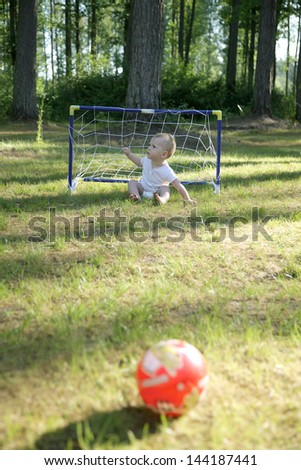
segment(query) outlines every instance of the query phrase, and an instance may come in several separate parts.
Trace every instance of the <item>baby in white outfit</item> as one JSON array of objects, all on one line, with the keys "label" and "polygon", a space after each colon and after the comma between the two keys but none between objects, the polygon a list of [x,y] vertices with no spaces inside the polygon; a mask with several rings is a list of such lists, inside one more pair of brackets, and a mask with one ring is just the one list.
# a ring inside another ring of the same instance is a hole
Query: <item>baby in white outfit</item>
[{"label": "baby in white outfit", "polygon": [[174,137],[170,134],[164,133],[160,133],[153,136],[147,151],[147,156],[143,158],[133,155],[128,147],[122,149],[129,159],[139,167],[142,167],[142,176],[140,181],[134,180],[129,181],[128,185],[129,197],[133,202],[141,201],[141,197],[149,199],[154,198],[160,204],[164,204],[170,199],[170,193],[169,184],[173,185],[181,195],[185,201],[192,204],[197,202],[191,199],[185,187],[181,183],[174,172],[169,165],[167,161],[174,153],[176,149],[176,143]]}]

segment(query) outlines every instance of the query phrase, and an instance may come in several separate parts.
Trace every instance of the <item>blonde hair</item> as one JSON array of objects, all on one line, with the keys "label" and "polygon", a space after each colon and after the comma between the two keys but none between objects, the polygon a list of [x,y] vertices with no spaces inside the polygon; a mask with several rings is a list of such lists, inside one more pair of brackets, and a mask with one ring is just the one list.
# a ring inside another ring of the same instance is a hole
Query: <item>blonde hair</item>
[{"label": "blonde hair", "polygon": [[163,142],[164,147],[168,153],[167,159],[168,158],[169,158],[175,153],[176,149],[176,142],[174,136],[168,133],[158,133],[154,135],[153,138],[157,139],[161,139]]}]

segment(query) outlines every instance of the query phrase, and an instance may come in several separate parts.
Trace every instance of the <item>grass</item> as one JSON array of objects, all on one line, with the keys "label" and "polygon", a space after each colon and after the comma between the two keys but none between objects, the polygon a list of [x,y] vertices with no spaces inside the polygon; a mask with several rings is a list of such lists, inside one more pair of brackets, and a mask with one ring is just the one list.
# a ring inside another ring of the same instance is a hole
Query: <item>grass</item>
[{"label": "grass", "polygon": [[[2,449],[295,449],[301,446],[301,361],[300,338],[301,327],[300,250],[301,221],[300,202],[301,172],[299,129],[224,131],[222,166],[222,194],[214,197],[211,188],[193,186],[188,190],[199,203],[196,209],[184,205],[175,191],[166,207],[157,207],[148,202],[133,206],[127,199],[125,184],[80,183],[72,196],[67,189],[67,140],[65,127],[48,126],[42,143],[37,143],[34,129],[19,125],[4,124],[1,128],[0,223],[0,258],[1,408],[0,439]],[[211,381],[205,399],[185,417],[169,421],[148,411],[140,401],[135,382],[135,370],[142,353],[156,341],[175,337],[184,339],[198,347],[206,356]]]}]

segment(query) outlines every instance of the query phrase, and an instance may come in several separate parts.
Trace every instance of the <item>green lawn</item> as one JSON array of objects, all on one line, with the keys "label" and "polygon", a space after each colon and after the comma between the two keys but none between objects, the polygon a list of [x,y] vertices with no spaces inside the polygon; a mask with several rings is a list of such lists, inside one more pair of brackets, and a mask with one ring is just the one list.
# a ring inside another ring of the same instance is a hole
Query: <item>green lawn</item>
[{"label": "green lawn", "polygon": [[[0,446],[5,449],[301,449],[301,282],[301,141],[299,128],[285,129],[223,131],[222,192],[216,197],[209,186],[191,186],[190,196],[198,201],[197,207],[184,206],[180,196],[174,191],[167,206],[158,207],[147,201],[135,206],[127,200],[126,186],[121,184],[80,183],[72,195],[67,188],[67,129],[63,126],[46,126],[43,144],[37,144],[34,130],[23,125],[2,124],[0,132],[0,238],[0,350],[1,364],[0,387]],[[210,379],[206,397],[187,415],[175,420],[167,420],[148,411],[140,401],[135,381],[136,365],[144,351],[155,342],[169,338],[181,338],[201,349],[207,361]]]}]

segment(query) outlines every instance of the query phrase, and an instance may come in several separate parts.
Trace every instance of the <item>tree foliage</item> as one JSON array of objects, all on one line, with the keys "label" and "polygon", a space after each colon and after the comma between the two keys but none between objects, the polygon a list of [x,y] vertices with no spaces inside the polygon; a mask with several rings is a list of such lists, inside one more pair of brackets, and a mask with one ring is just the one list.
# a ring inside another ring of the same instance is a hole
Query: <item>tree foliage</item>
[{"label": "tree foliage", "polygon": [[[151,49],[151,18],[144,20],[144,30],[149,46],[139,57],[134,74],[130,67],[134,52],[133,40],[142,48],[143,31],[135,33],[131,30],[135,0],[46,0],[37,4],[37,44],[36,53],[31,47],[31,58],[35,63],[38,98],[44,96],[48,116],[64,116],[70,102],[85,102],[91,104],[102,104],[110,99],[112,104],[123,105],[126,99],[126,89],[132,88],[132,95],[139,85],[147,90],[154,81],[158,82],[155,86],[161,105],[180,107],[214,107],[234,112],[238,110],[238,105],[247,112],[287,115],[288,108],[297,110],[296,117],[301,121],[300,110],[301,78],[300,33],[297,42],[299,47],[292,50],[291,44],[298,21],[300,32],[301,0],[275,0],[271,1],[249,0],[164,0],[162,41],[159,25],[153,27],[159,39],[152,52],[160,51],[162,66],[153,66],[156,70],[153,76],[144,61]],[[22,21],[19,10],[25,6],[27,15],[32,0],[2,0],[0,15],[0,97],[2,108],[7,114],[16,109],[16,100],[24,100],[25,88],[17,94],[17,90],[23,82],[18,74],[18,47],[22,48],[30,31],[21,33],[22,39],[16,36]],[[270,59],[269,70],[273,70],[273,79],[270,83],[268,107],[261,105],[265,98],[260,95],[264,87],[259,79],[260,71],[266,64],[262,58],[267,51],[260,52],[260,22],[262,18],[262,5],[265,4],[269,12],[275,3],[275,28],[270,33]],[[276,64],[274,49],[276,42],[282,38],[289,39],[285,58]],[[140,67],[142,73],[136,82],[137,74]],[[138,0],[146,5],[150,0]],[[35,78],[32,74],[32,83],[35,88]],[[288,101],[295,105],[287,107]],[[67,95],[71,101],[66,103]],[[111,80],[111,87],[106,87]]]}]

